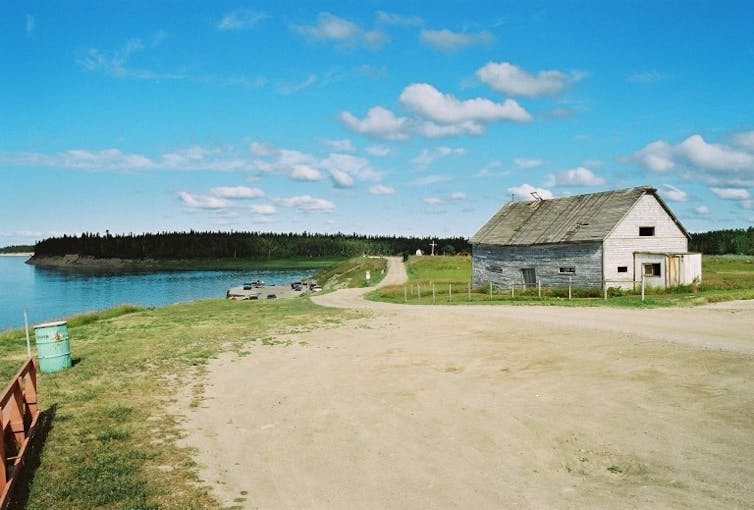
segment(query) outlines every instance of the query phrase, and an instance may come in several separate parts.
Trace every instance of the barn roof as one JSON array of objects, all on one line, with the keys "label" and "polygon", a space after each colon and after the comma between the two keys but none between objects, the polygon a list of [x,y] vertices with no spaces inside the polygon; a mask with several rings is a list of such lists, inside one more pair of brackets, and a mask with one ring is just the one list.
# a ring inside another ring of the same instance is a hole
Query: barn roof
[{"label": "barn roof", "polygon": [[690,236],[664,202],[658,195],[656,189],[649,186],[642,186],[633,188],[544,200],[510,202],[501,208],[469,241],[473,244],[506,245],[528,245],[574,242],[603,241],[643,195],[652,194],[685,235]]}]

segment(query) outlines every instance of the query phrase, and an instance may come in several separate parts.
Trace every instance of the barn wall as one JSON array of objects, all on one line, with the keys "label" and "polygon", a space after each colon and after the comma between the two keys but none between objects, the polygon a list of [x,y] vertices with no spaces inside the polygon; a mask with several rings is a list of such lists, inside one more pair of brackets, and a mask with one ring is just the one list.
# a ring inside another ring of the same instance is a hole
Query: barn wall
[{"label": "barn wall", "polygon": [[[602,287],[602,253],[601,242],[593,243],[581,243],[527,246],[508,246],[474,245],[472,249],[472,284],[477,287],[492,282],[495,286],[508,288],[513,284],[520,286],[523,282],[523,268],[534,268],[538,279],[544,287],[567,287],[571,276],[573,286],[579,288]],[[560,267],[572,267],[576,270],[574,274],[560,273]]]},{"label": "barn wall", "polygon": [[[648,194],[641,197],[630,211],[605,240],[604,245],[604,278],[608,287],[623,287],[632,288],[634,281],[641,281],[641,273],[637,272],[634,263],[634,253],[641,252],[668,253],[668,252],[679,253],[686,252],[688,248],[688,239],[652,194]],[[655,226],[655,235],[651,237],[645,237],[639,236],[639,227],[648,227]],[[627,272],[617,272],[620,266],[627,267]]]}]

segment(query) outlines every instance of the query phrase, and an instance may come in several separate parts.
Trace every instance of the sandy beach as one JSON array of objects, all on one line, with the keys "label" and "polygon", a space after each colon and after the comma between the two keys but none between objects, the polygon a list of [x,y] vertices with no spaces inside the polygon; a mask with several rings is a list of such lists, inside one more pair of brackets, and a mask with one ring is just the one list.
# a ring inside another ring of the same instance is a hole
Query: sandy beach
[{"label": "sandy beach", "polygon": [[[751,508],[754,504],[754,339],[754,302],[724,303],[690,309],[631,310],[627,309],[491,306],[408,306],[366,302],[359,297],[365,289],[351,289],[312,297],[320,305],[363,309],[369,317],[298,335],[290,345],[256,346],[249,356],[224,355],[210,362],[202,405],[191,410],[187,401],[181,402],[187,445],[196,448],[202,476],[223,504],[266,509],[331,508]],[[391,259],[391,268],[384,285],[405,279],[400,261]]]}]

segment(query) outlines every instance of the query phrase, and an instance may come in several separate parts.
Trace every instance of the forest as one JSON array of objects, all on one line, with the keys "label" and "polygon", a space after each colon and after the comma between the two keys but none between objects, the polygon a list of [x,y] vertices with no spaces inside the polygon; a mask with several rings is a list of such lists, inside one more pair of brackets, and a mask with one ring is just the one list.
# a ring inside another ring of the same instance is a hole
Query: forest
[{"label": "forest", "polygon": [[[429,254],[432,249],[430,243],[435,242],[435,254],[447,254],[472,253],[468,239],[461,237],[438,238],[434,237],[374,236],[354,234],[279,233],[243,232],[205,232],[189,231],[118,235],[89,233],[73,236],[66,235],[46,239],[37,243],[32,249],[37,256],[60,256],[71,254],[101,258],[148,259],[237,258],[269,259],[323,257],[348,257],[360,255],[393,255],[414,254],[418,248]],[[729,229],[690,234],[689,251],[713,255],[733,254],[740,255],[754,255],[754,226],[746,229]],[[31,247],[25,247],[29,252]]]},{"label": "forest", "polygon": [[40,257],[73,254],[98,258],[149,259],[162,260],[204,258],[240,258],[273,259],[324,257],[349,257],[363,255],[392,255],[413,254],[418,249],[430,254],[432,249],[430,243],[435,242],[435,254],[470,253],[471,249],[467,239],[460,237],[439,238],[433,237],[372,236],[354,234],[274,233],[246,232],[202,232],[190,231],[184,232],[117,235],[93,233],[86,233],[76,236],[65,235],[46,239],[37,243],[34,248],[35,256]]}]

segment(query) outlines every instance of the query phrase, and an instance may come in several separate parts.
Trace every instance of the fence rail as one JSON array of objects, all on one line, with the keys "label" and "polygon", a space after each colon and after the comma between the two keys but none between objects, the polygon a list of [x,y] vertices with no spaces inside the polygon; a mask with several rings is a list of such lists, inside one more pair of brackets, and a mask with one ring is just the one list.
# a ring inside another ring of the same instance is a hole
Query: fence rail
[{"label": "fence rail", "polygon": [[35,429],[39,415],[37,399],[37,388],[36,365],[33,358],[29,358],[10,382],[0,396],[0,423],[2,430],[0,437],[0,510],[5,510],[8,506],[14,481],[18,479],[24,463],[24,456]]}]

